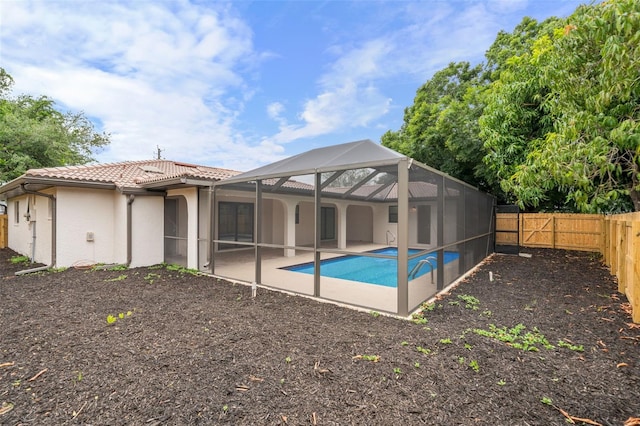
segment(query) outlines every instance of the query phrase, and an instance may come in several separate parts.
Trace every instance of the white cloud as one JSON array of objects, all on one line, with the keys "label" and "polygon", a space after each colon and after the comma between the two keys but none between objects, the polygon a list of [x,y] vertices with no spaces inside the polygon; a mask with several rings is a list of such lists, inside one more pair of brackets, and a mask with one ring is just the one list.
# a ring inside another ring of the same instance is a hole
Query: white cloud
[{"label": "white cloud", "polygon": [[47,94],[68,109],[81,110],[90,117],[98,117],[112,136],[112,144],[98,158],[103,161],[115,161],[151,158],[157,145],[165,149],[165,156],[174,159],[220,165],[234,157],[227,154],[231,146],[237,146],[239,151],[250,149],[233,127],[234,119],[250,96],[250,91],[240,96],[230,91],[245,90],[245,83],[238,69],[244,67],[249,68],[261,59],[253,51],[251,29],[223,5],[200,7],[183,1],[118,3],[69,1],[57,2],[32,1],[28,2],[1,2],[3,21],[0,36],[4,68],[15,78],[15,93]]}]

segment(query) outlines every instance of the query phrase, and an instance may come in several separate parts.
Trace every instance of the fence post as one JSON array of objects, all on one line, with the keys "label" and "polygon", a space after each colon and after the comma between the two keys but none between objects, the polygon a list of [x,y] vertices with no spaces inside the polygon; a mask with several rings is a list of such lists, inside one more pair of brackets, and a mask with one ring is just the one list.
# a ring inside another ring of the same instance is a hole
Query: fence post
[{"label": "fence post", "polygon": [[630,300],[632,307],[632,319],[634,323],[640,323],[640,264],[639,260],[640,252],[640,220],[632,220],[631,246],[632,256],[632,266],[633,270],[632,274],[631,283],[628,284],[632,290],[631,292],[632,300]]}]

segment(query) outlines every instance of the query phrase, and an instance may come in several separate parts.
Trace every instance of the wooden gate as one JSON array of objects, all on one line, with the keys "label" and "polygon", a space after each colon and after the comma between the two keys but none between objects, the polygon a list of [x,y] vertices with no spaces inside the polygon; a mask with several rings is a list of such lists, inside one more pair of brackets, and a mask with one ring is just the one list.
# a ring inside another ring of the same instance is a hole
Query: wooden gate
[{"label": "wooden gate", "polygon": [[8,217],[5,213],[4,215],[0,215],[0,249],[5,248],[8,246]]},{"label": "wooden gate", "polygon": [[516,205],[496,205],[495,232],[495,247],[494,251],[497,253],[514,254],[519,254],[519,230],[520,226],[519,209]]},{"label": "wooden gate", "polygon": [[603,248],[604,216],[596,214],[582,214],[544,213],[536,214],[521,214],[520,239],[520,246],[537,247],[587,251],[602,252]]}]

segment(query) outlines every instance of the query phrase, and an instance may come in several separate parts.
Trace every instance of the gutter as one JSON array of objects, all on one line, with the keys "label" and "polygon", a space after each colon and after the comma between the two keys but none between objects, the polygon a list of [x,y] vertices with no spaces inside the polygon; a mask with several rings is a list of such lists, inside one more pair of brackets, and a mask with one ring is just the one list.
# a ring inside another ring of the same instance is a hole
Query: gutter
[{"label": "gutter", "polygon": [[54,195],[42,193],[37,191],[31,191],[25,187],[29,184],[24,182],[21,186],[22,191],[27,194],[31,194],[48,198],[51,200],[52,204],[51,249],[51,260],[48,266],[38,267],[15,272],[15,276],[37,272],[49,269],[55,266],[56,260],[56,228],[57,224],[56,215],[57,207],[56,198]]}]

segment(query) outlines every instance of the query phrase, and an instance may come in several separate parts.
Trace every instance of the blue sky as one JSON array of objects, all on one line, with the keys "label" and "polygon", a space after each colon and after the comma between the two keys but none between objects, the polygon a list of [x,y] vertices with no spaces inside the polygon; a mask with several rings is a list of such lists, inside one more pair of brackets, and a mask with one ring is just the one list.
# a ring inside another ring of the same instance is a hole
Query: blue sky
[{"label": "blue sky", "polygon": [[42,0],[0,0],[0,63],[15,80],[14,94],[48,95],[64,110],[84,112],[101,129],[111,134],[111,145],[96,156],[99,162],[150,159],[159,145],[163,158],[245,171],[309,149],[367,138],[378,142],[384,132],[401,128],[404,109],[412,104],[417,89],[437,71],[453,61],[479,63],[500,30],[512,31],[525,15],[542,21],[549,16],[569,16],[581,2],[572,0],[356,1],[241,1],[228,3],[199,0],[134,0],[130,1]]}]

